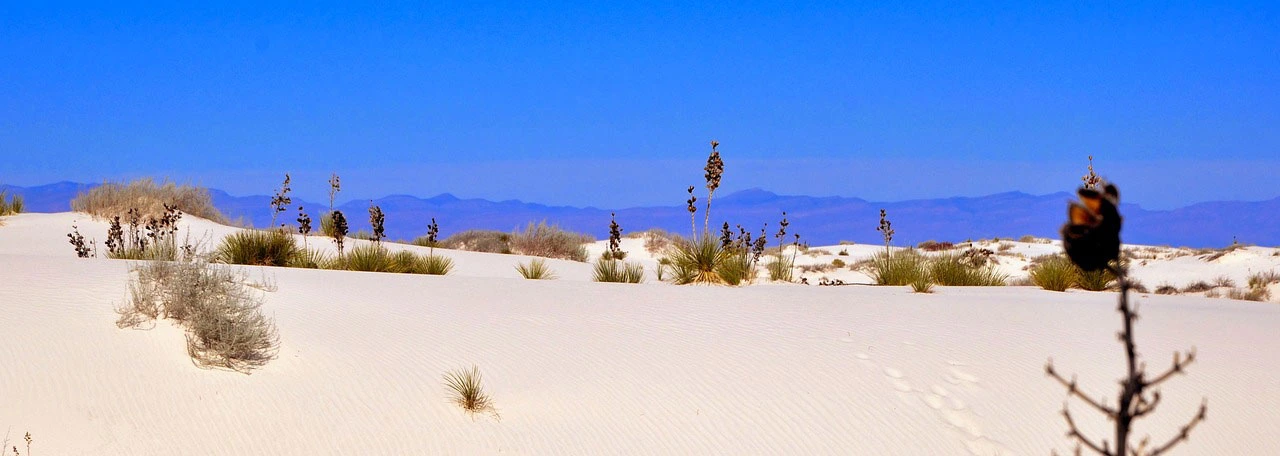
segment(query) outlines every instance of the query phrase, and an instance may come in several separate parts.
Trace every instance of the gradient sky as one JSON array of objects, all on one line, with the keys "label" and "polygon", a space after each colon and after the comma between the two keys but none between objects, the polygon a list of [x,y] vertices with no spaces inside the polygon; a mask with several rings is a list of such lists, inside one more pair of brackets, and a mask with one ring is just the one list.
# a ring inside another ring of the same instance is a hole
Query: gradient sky
[{"label": "gradient sky", "polygon": [[1276,3],[1109,2],[1095,6],[1066,2],[860,4],[730,3],[600,2],[588,6],[528,1],[412,6],[323,5],[314,2],[272,7],[216,1],[217,6],[0,4],[0,183],[20,185],[158,176],[220,188],[235,194],[269,194],[289,170],[297,196],[326,200],[326,178],[332,170],[342,174],[346,198],[437,194],[604,207],[683,204],[685,186],[700,183],[709,140],[719,139],[727,167],[722,192],[757,187],[790,194],[855,196],[877,201],[980,195],[1016,190],[1041,194],[1073,189],[1092,153],[1099,173],[1119,183],[1127,201],[1158,209],[1220,199],[1264,200],[1280,195],[1280,6]]}]

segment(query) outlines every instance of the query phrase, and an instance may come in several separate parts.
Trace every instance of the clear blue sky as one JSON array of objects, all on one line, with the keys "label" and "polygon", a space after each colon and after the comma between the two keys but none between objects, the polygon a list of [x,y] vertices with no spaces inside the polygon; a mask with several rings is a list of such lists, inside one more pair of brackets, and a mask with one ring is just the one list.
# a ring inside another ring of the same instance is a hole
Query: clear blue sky
[{"label": "clear blue sky", "polygon": [[1127,200],[1158,209],[1217,199],[1262,200],[1280,195],[1280,5],[1273,3],[1108,2],[1108,6],[1063,2],[860,4],[727,3],[601,2],[588,6],[528,1],[438,6],[319,6],[314,2],[268,7],[218,2],[219,6],[125,5],[30,6],[13,2],[0,3],[0,182],[22,185],[160,175],[221,188],[236,194],[267,194],[289,170],[301,197],[324,200],[328,172],[340,172],[348,198],[450,192],[460,196],[611,207],[684,203],[684,186],[700,183],[709,140],[720,140],[726,163],[725,192],[758,186],[778,192],[895,200],[1024,191],[1039,194],[1072,189],[1093,154],[1100,173],[1120,183]]}]

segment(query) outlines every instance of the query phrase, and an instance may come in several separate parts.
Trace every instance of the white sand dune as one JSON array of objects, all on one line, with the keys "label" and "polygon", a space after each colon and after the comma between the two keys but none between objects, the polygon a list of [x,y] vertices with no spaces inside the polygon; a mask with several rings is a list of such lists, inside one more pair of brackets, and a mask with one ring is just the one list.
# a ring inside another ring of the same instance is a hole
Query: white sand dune
[{"label": "white sand dune", "polygon": [[[0,427],[34,435],[34,454],[736,454],[1042,454],[1070,449],[1061,415],[1065,392],[1042,373],[1047,357],[1091,392],[1113,398],[1123,366],[1114,293],[1051,292],[1029,287],[967,288],[939,287],[934,294],[912,294],[904,287],[818,286],[682,287],[659,283],[632,285],[591,283],[588,264],[553,260],[560,281],[523,281],[512,267],[527,257],[438,250],[456,261],[457,272],[444,277],[249,267],[250,275],[272,278],[279,290],[265,294],[265,310],[276,318],[282,342],[279,358],[250,374],[196,368],[187,357],[182,331],[163,321],[151,330],[117,329],[112,306],[126,298],[129,261],[75,258],[65,235],[74,219],[86,237],[105,238],[105,225],[80,214],[25,214],[7,218],[0,239]],[[1200,358],[1186,374],[1167,382],[1159,409],[1137,427],[1160,442],[1193,415],[1202,397],[1208,398],[1209,418],[1175,454],[1280,454],[1280,376],[1280,305],[1193,296],[1139,295],[1138,347],[1153,371],[1165,367],[1173,351],[1195,346]],[[442,374],[475,364],[502,417],[470,416],[448,401]],[[1154,261],[1134,273],[1150,285],[1203,273],[1183,258]],[[1243,278],[1247,269],[1280,263],[1268,248],[1211,263],[1214,271]],[[1107,422],[1075,400],[1071,407],[1083,431],[1102,438]],[[186,219],[183,230],[212,241],[237,229]],[[849,249],[847,258],[867,258],[876,246],[831,246],[823,250]],[[635,240],[625,246],[639,262],[655,262]]]}]

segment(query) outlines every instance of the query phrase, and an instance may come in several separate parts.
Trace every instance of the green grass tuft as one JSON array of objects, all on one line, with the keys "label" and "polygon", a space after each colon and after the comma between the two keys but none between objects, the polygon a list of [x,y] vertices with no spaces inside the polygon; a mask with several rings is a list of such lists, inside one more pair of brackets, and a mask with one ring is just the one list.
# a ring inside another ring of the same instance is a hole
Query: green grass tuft
[{"label": "green grass tuft", "polygon": [[691,240],[680,238],[675,239],[669,248],[667,257],[670,261],[670,268],[673,273],[673,281],[677,284],[715,284],[726,283],[725,278],[721,277],[720,272],[724,271],[732,276],[737,273],[723,265],[730,255],[717,240],[706,237],[698,240]]},{"label": "green grass tuft", "polygon": [[491,397],[484,392],[481,375],[474,364],[470,370],[458,370],[444,374],[445,385],[450,391],[450,399],[468,413],[472,414],[486,412],[497,418],[498,416]]},{"label": "green grass tuft", "polygon": [[556,278],[555,274],[549,267],[544,259],[540,258],[533,258],[530,262],[517,264],[515,268],[525,279],[536,280],[551,280]]},{"label": "green grass tuft", "polygon": [[621,260],[616,260],[601,258],[595,262],[593,273],[593,280],[597,282],[630,283],[642,283],[644,276],[644,270],[642,264],[631,262],[625,262]]},{"label": "green grass tuft", "polygon": [[925,265],[926,260],[921,256],[913,251],[901,251],[894,254],[878,253],[873,256],[869,263],[871,277],[877,285],[901,286],[908,285],[919,280],[921,275],[927,272]]},{"label": "green grass tuft", "polygon": [[1030,276],[1031,282],[1045,290],[1063,292],[1076,284],[1078,268],[1064,255],[1053,255],[1049,258],[1045,259],[1031,268]]},{"label": "green grass tuft", "polygon": [[217,260],[223,263],[262,266],[294,266],[300,261],[298,257],[304,253],[292,235],[276,230],[261,231],[251,230],[237,232],[224,238],[217,250]]}]

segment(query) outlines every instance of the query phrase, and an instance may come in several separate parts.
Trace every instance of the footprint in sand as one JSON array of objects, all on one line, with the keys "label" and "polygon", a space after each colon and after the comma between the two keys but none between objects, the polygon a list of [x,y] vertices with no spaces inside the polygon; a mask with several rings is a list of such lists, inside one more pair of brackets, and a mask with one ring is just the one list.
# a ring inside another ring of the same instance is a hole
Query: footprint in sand
[{"label": "footprint in sand", "polygon": [[891,382],[897,391],[905,393],[912,392],[913,388],[909,383],[904,380],[905,375],[900,370],[890,367],[885,367],[883,370],[884,374],[891,379]]},{"label": "footprint in sand", "polygon": [[975,384],[979,383],[979,379],[975,376],[965,372],[958,369],[952,368],[950,371],[951,376],[957,379],[968,383]]}]

